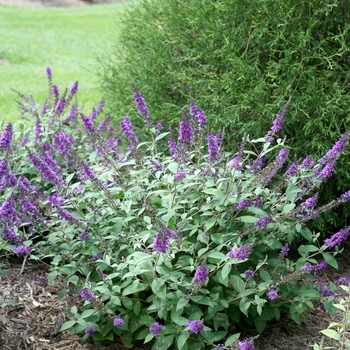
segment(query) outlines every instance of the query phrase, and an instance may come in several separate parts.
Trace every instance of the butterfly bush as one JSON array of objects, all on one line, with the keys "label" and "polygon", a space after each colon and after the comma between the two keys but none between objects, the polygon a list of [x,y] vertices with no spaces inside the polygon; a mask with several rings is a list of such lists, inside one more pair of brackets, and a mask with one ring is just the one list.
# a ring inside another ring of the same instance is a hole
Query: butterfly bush
[{"label": "butterfly bush", "polygon": [[258,336],[270,322],[287,313],[296,322],[321,299],[329,313],[335,311],[330,300],[339,281],[326,285],[319,273],[330,267],[337,268],[336,254],[350,234],[350,227],[342,228],[322,242],[317,234],[308,229],[307,222],[350,200],[349,191],[320,207],[317,202],[319,186],[333,174],[337,161],[345,149],[350,134],[346,132],[324,156],[318,160],[309,155],[303,160],[292,161],[288,146],[280,136],[287,118],[287,110],[290,100],[283,106],[266,135],[256,139],[244,135],[239,149],[232,149],[229,138],[222,132],[208,131],[206,114],[191,100],[188,112],[184,109],[177,129],[167,130],[148,109],[144,98],[134,85],[134,98],[138,114],[145,120],[142,131],[132,125],[133,116],[121,116],[116,120],[109,114],[104,115],[103,100],[89,113],[83,112],[77,103],[78,82],[63,92],[54,84],[51,68],[46,68],[50,94],[42,107],[19,92],[22,118],[18,125],[6,124],[0,133],[0,229],[3,249],[24,259],[52,259],[48,283],[57,283],[57,275],[63,278],[64,288],[61,293],[75,293],[77,297],[61,330],[71,328],[71,333],[83,334],[82,341],[90,339],[96,343],[121,337],[130,348],[135,340],[152,341],[153,349],[203,349],[209,347],[228,350],[232,346],[253,350],[255,337],[246,339],[242,329],[253,328]]}]

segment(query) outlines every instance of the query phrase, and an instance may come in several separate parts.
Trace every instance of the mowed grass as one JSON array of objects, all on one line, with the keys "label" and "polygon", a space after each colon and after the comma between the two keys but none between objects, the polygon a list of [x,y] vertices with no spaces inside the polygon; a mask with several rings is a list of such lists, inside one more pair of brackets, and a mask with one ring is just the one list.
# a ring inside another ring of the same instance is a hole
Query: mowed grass
[{"label": "mowed grass", "polygon": [[126,9],[130,1],[126,1],[119,3],[78,7],[56,8],[24,8],[0,6],[0,121],[7,122],[13,122],[19,119],[21,114],[14,100],[19,98],[12,88],[28,96],[33,96],[34,100],[42,105],[45,101],[48,93],[48,88],[46,76],[46,67],[50,66],[53,73],[53,82],[60,87],[60,93],[66,87],[70,87],[75,81],[79,82],[78,103],[84,103],[84,112],[90,113],[92,107],[96,106],[102,97],[96,75],[97,67],[96,56],[100,56],[109,51],[116,42],[119,30],[118,25],[118,18]]}]

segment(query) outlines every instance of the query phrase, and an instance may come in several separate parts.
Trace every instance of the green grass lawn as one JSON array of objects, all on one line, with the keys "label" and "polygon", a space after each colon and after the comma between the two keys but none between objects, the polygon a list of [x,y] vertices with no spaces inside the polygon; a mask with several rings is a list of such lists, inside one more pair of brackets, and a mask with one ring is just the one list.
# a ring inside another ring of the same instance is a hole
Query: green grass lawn
[{"label": "green grass lawn", "polygon": [[53,82],[60,87],[60,91],[67,87],[69,88],[74,81],[79,81],[79,91],[78,96],[80,103],[84,102],[84,112],[89,113],[92,107],[96,105],[102,97],[96,75],[97,67],[96,57],[104,54],[116,43],[118,31],[118,17],[127,8],[128,2],[80,7],[58,8],[24,8],[0,6],[0,121],[17,121],[20,117],[19,109],[14,101],[18,97],[11,89],[15,89],[28,96],[32,95],[41,106],[44,102],[48,91],[46,76],[46,66],[50,66],[53,73]]}]

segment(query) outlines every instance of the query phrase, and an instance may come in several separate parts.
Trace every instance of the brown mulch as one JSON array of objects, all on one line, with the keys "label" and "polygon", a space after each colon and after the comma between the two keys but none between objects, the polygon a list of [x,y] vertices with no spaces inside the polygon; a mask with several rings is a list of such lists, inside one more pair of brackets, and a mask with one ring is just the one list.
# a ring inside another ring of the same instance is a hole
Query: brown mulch
[{"label": "brown mulch", "polygon": [[[79,309],[82,300],[75,295],[66,295],[60,300],[59,296],[62,286],[57,284],[44,287],[38,283],[38,277],[47,277],[48,269],[44,264],[31,261],[26,261],[22,274],[20,274],[22,262],[5,256],[0,259],[3,265],[0,269],[6,272],[6,274],[0,274],[0,303],[14,301],[15,305],[0,306],[0,350],[54,350],[58,349],[73,350],[124,350],[123,344],[118,339],[113,343],[107,342],[102,345],[96,346],[91,343],[80,345],[80,337],[84,334],[69,335],[68,330],[60,333],[59,329],[66,319],[66,312],[75,304]],[[340,320],[340,314],[338,318],[330,315],[319,307],[310,310],[310,320],[303,319],[300,325],[296,324],[286,315],[276,324],[263,332],[255,342],[255,350],[303,350],[316,343],[320,343],[322,336],[319,331],[328,327],[330,321]],[[333,280],[343,275],[349,275],[350,257],[348,249],[340,259],[340,272],[329,268],[326,278]],[[139,350],[150,349],[151,344],[144,344],[134,344],[133,350]],[[323,346],[333,346],[337,349],[337,344],[326,338]],[[247,332],[246,336],[257,336],[256,332]],[[341,298],[340,289],[338,298]]]}]

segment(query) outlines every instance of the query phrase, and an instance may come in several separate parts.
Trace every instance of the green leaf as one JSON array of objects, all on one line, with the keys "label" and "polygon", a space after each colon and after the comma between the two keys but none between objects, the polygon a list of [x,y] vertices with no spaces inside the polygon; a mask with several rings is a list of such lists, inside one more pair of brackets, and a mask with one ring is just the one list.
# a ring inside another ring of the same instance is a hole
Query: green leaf
[{"label": "green leaf", "polygon": [[320,332],[330,338],[334,339],[338,341],[340,341],[340,336],[335,330],[331,329],[324,329],[326,330],[321,330]]},{"label": "green leaf", "polygon": [[237,290],[239,292],[243,291],[245,286],[244,280],[240,277],[235,275],[231,275],[229,278],[235,290]]},{"label": "green leaf", "polygon": [[148,288],[148,285],[144,283],[140,283],[140,280],[134,280],[134,282],[123,290],[122,295],[125,296],[131,294],[133,294],[146,289]]},{"label": "green leaf", "polygon": [[166,287],[165,282],[163,279],[157,278],[152,281],[151,288],[154,294],[160,298],[163,299],[167,298],[166,297]]},{"label": "green leaf", "polygon": [[191,300],[199,304],[203,305],[207,305],[213,307],[213,305],[211,301],[211,298],[203,296],[197,295],[191,297]]},{"label": "green leaf", "polygon": [[210,219],[205,223],[204,227],[204,231],[209,231],[210,228],[214,226],[216,222],[216,218],[212,218]]},{"label": "green leaf", "polygon": [[296,199],[297,194],[301,192],[302,190],[294,185],[290,183],[286,190],[286,196],[289,201],[292,202]]},{"label": "green leaf", "polygon": [[74,320],[70,320],[66,322],[61,326],[60,331],[61,332],[65,330],[70,328],[78,322]]},{"label": "green leaf", "polygon": [[87,309],[89,310],[85,310],[81,315],[82,318],[87,318],[92,315],[98,312],[94,309]]},{"label": "green leaf", "polygon": [[227,258],[228,257],[224,254],[220,252],[219,252],[216,251],[212,252],[208,254],[208,258],[216,259],[221,261]]},{"label": "green leaf", "polygon": [[226,263],[222,269],[221,273],[223,281],[225,278],[226,280],[226,277],[230,274],[232,266],[230,263]]},{"label": "green leaf", "polygon": [[239,307],[242,312],[248,317],[248,311],[250,307],[251,303],[251,302],[248,298],[244,297],[240,300],[239,305]]},{"label": "green leaf", "polygon": [[177,303],[176,310],[177,311],[179,311],[181,309],[188,303],[189,299],[188,297],[184,296],[182,297],[181,297]]},{"label": "green leaf", "polygon": [[58,271],[54,270],[55,271],[51,271],[48,276],[48,281],[50,284],[54,284],[53,283],[58,275]]},{"label": "green leaf", "polygon": [[233,344],[239,339],[240,335],[240,333],[238,333],[231,335],[225,342],[225,346],[227,347]]},{"label": "green leaf", "polygon": [[148,335],[145,337],[144,343],[146,343],[150,341],[154,338],[154,335],[150,334],[146,334]]},{"label": "green leaf", "polygon": [[169,171],[173,173],[174,174],[176,174],[178,172],[179,168],[179,164],[177,163],[170,163],[167,167]]},{"label": "green leaf", "polygon": [[177,344],[178,350],[182,350],[187,340],[187,333],[184,332],[180,334],[177,338]]},{"label": "green leaf", "polygon": [[308,255],[308,253],[313,252],[319,251],[319,248],[313,245],[301,245],[298,249],[299,254],[304,257]]},{"label": "green leaf", "polygon": [[336,269],[338,269],[338,264],[335,258],[332,254],[326,253],[322,253],[322,255],[326,262],[331,266]]},{"label": "green leaf", "polygon": [[265,280],[265,282],[271,280],[271,277],[267,270],[260,270],[260,275],[264,282]]},{"label": "green leaf", "polygon": [[289,204],[288,204],[283,207],[282,215],[283,214],[288,213],[295,208],[296,205],[293,203]]},{"label": "green leaf", "polygon": [[238,219],[238,220],[244,223],[254,223],[258,221],[259,219],[257,217],[253,216],[241,216],[236,218]]}]

